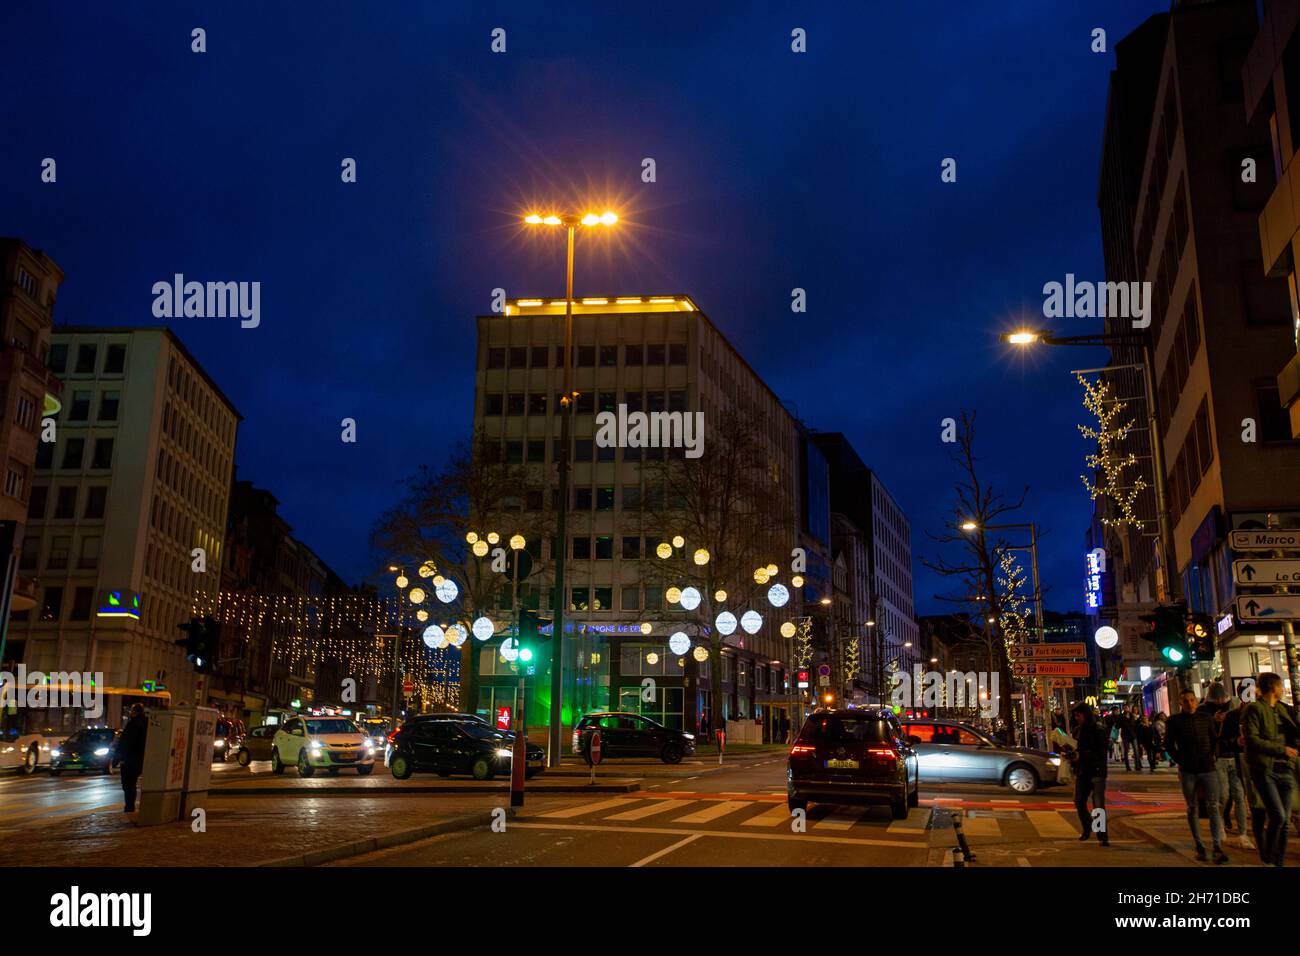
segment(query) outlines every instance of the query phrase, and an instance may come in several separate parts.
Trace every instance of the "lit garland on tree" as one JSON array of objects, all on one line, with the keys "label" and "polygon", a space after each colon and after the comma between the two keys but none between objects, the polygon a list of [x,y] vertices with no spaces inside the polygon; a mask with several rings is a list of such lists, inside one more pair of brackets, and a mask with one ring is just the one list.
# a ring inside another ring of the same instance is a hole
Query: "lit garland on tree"
[{"label": "lit garland on tree", "polygon": [[1120,528],[1133,524],[1140,530],[1144,522],[1134,514],[1133,507],[1139,495],[1148,485],[1141,475],[1134,476],[1132,485],[1124,486],[1126,470],[1138,464],[1135,453],[1123,454],[1119,447],[1128,436],[1133,426],[1132,422],[1117,424],[1116,420],[1127,407],[1125,403],[1110,398],[1110,387],[1104,380],[1093,383],[1077,372],[1076,377],[1085,390],[1084,405],[1097,419],[1097,427],[1079,425],[1079,430],[1086,439],[1096,440],[1096,452],[1086,456],[1085,463],[1095,474],[1100,471],[1101,482],[1097,483],[1084,474],[1081,479],[1092,500],[1102,497],[1111,499],[1115,506],[1115,517],[1104,516],[1100,519],[1104,525]]},{"label": "lit garland on tree", "polygon": [[852,682],[861,670],[859,644],[857,637],[849,637],[844,642],[842,661],[843,675],[845,684]]},{"label": "lit garland on tree", "polygon": [[1026,581],[1025,574],[1011,549],[1003,549],[999,557],[999,569],[997,581],[1002,593],[1000,604],[1001,614],[999,622],[1005,644],[1008,648],[1025,640],[1028,633],[1025,610],[1026,600],[1021,590]]}]

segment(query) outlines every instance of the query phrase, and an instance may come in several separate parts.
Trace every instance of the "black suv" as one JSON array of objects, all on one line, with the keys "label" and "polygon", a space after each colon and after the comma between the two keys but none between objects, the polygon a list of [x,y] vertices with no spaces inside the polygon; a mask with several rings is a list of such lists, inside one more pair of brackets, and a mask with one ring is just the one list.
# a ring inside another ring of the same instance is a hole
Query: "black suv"
[{"label": "black suv", "polygon": [[573,751],[586,757],[593,732],[600,731],[602,759],[622,757],[656,757],[669,764],[676,764],[686,755],[695,754],[695,738],[692,734],[670,729],[646,717],[626,712],[596,712],[582,717],[573,731]]},{"label": "black suv", "polygon": [[919,786],[919,765],[917,756],[896,717],[889,709],[865,708],[816,711],[807,718],[788,756],[788,805],[790,809],[806,809],[810,800],[838,804],[889,803],[894,819],[906,819],[909,807],[918,806]]},{"label": "black suv", "polygon": [[[440,715],[410,718],[389,739],[388,765],[395,779],[408,779],[413,772],[433,772],[445,777],[455,774],[468,774],[479,780],[490,780],[498,773],[509,773],[511,769],[513,738],[486,725],[478,719],[450,720]],[[527,746],[527,763],[524,776],[530,778],[543,771],[545,754],[541,747],[529,742]]]}]

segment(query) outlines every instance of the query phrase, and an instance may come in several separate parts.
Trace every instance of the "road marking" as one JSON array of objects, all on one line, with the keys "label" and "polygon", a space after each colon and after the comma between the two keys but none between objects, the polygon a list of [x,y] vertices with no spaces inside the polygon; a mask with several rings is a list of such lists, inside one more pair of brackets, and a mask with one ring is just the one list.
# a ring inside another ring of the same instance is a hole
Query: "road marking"
[{"label": "road marking", "polygon": [[635,868],[644,866],[700,838],[702,834],[696,833],[634,863],[630,864],[630,867]]},{"label": "road marking", "polygon": [[649,805],[638,807],[605,817],[604,820],[639,820],[660,813],[681,808],[695,802],[690,800],[669,799],[652,801]]},{"label": "road marking", "polygon": [[[21,826],[31,821],[27,818],[46,816],[61,820],[71,819],[97,812],[119,808],[123,805],[119,801],[114,803],[91,806],[83,804],[66,804],[20,813],[0,815],[0,829],[6,829],[15,826]],[[84,807],[82,809],[67,813],[59,812],[72,807]]]},{"label": "road marking", "polygon": [[1040,836],[1047,838],[1072,838],[1078,836],[1077,828],[1069,823],[1056,811],[1026,811],[1025,815]]},{"label": "road marking", "polygon": [[986,837],[1001,837],[1001,830],[997,819],[989,817],[977,817],[968,815],[962,821],[963,829],[967,836]]},{"label": "road marking", "polygon": [[821,830],[848,830],[856,823],[863,820],[869,815],[870,811],[860,811],[851,814],[833,813],[812,823],[812,827]]},{"label": "road marking", "polygon": [[929,825],[930,820],[933,814],[933,810],[918,810],[911,812],[905,820],[894,820],[886,828],[888,832],[919,831],[924,831]]},{"label": "road marking", "polygon": [[791,812],[787,806],[778,803],[762,813],[742,822],[741,826],[749,826],[762,827],[779,825],[791,819]]},{"label": "road marking", "polygon": [[607,809],[624,808],[640,802],[636,799],[617,798],[590,804],[586,804],[547,812],[537,815],[541,818],[570,818]]},{"label": "road marking", "polygon": [[691,824],[709,822],[750,805],[748,801],[720,801],[695,812],[674,819],[670,822]]},{"label": "road marking", "polygon": [[[701,836],[724,839],[796,841],[845,845],[876,846],[898,849],[928,850],[927,842],[846,837],[820,836],[808,834],[757,833],[722,831],[692,831]],[[685,831],[665,828],[625,826],[608,826],[572,823],[532,823],[516,822],[510,824],[510,829],[568,830],[617,833],[624,832],[670,835],[679,835]]]}]

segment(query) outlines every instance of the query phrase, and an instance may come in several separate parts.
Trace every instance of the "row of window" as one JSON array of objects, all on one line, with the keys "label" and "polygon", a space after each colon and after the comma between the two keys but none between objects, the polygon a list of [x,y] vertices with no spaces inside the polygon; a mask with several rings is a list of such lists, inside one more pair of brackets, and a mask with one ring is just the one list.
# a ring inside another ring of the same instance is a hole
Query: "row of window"
[{"label": "row of window", "polygon": [[[516,346],[488,348],[487,357],[487,369],[563,368],[564,363],[564,346]],[[627,367],[672,365],[683,366],[687,364],[687,345],[683,343],[664,344],[629,344],[623,346],[623,365]],[[574,351],[574,367],[618,367],[619,345],[578,345]],[[549,363],[554,355],[554,365]]]},{"label": "row of window", "polygon": [[1170,481],[1171,506],[1173,520],[1176,525],[1190,504],[1203,476],[1213,462],[1214,450],[1208,412],[1208,397],[1203,397],[1192,426],[1188,430],[1176,461]]},{"label": "row of window", "polygon": [[[49,518],[57,520],[76,518],[80,487],[74,485],[58,486],[55,492],[55,507]],[[105,516],[108,487],[104,485],[88,486],[83,512],[80,516],[84,519],[99,520]],[[29,520],[38,521],[46,520],[51,485],[37,485],[33,487],[28,509]]]},{"label": "row of window", "polygon": [[[60,459],[59,469],[66,471],[80,471],[85,465],[86,438],[80,437],[68,437],[63,440],[63,453]],[[99,470],[111,468],[114,444],[114,438],[95,438],[93,445],[93,452],[90,459],[89,468]],[[40,442],[37,449],[36,464],[37,469],[52,469],[54,466],[56,442]]]},{"label": "row of window", "polygon": [[[37,608],[37,620],[44,622],[57,622],[63,619],[63,611],[65,600],[65,588],[61,586],[44,587]],[[94,592],[93,587],[78,587],[74,590],[67,620],[72,621],[89,621],[93,610]],[[17,621],[28,621],[31,615],[30,610],[13,613],[13,619]]]},{"label": "row of window", "polygon": [[1198,354],[1201,340],[1196,282],[1192,282],[1180,319],[1173,344],[1166,362],[1159,384],[1162,433],[1166,433],[1193,364]]},{"label": "row of window", "polygon": [[[94,395],[93,390],[73,390],[71,401],[67,407],[66,421],[74,423],[87,422],[91,420],[91,408]],[[101,391],[95,422],[114,422],[118,420],[121,392],[115,389]]]},{"label": "row of window", "polygon": [[[546,442],[542,439],[526,440],[511,440],[501,444],[495,441],[485,442],[482,449],[484,461],[489,464],[544,464],[546,460]],[[613,445],[596,445],[595,440],[590,438],[574,438],[573,443],[573,455],[571,460],[577,462],[589,462],[593,461],[616,462],[618,449]],[[685,459],[686,447],[665,448],[661,447],[630,447],[621,448],[623,462],[647,460],[658,461],[668,458]],[[560,458],[563,446],[558,439],[551,442],[551,462],[557,462]]]},{"label": "row of window", "polygon": [[69,344],[65,342],[56,342],[51,345],[47,363],[48,368],[57,375],[120,375],[124,373],[126,349],[125,344],[107,344],[103,352],[104,360],[101,368],[98,361],[100,353],[98,343],[82,343],[77,346],[74,363],[70,372],[68,368]]},{"label": "row of window", "polygon": [[[613,391],[579,392],[574,407],[578,415],[591,415],[598,411],[617,413],[619,403],[626,405],[628,412],[684,412],[688,410],[688,394],[686,390],[631,392],[618,393]],[[485,393],[484,398],[484,413],[493,417],[503,413],[509,416],[543,416],[548,414],[548,410],[561,408],[562,393],[556,393],[553,398],[545,393],[521,393]]]},{"label": "row of window", "polygon": [[[50,547],[43,566],[47,570],[68,570],[74,567],[79,570],[96,570],[99,566],[102,538],[97,535],[85,535],[81,537],[79,550],[74,564],[71,555],[73,548],[73,537],[69,535],[56,535],[50,538]],[[42,540],[40,535],[28,535],[24,537],[20,560],[20,568],[27,570],[35,570],[40,567],[40,551]]]}]

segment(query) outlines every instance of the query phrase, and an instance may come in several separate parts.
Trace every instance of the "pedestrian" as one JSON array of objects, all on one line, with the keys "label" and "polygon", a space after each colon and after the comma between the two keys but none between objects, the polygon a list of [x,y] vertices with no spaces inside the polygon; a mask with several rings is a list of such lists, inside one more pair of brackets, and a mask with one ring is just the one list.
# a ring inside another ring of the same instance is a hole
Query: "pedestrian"
[{"label": "pedestrian", "polygon": [[1281,867],[1284,863],[1292,796],[1296,783],[1291,761],[1297,757],[1296,740],[1300,731],[1290,711],[1279,702],[1282,686],[1281,675],[1270,672],[1259,675],[1256,687],[1257,699],[1245,707],[1241,718],[1248,766],[1254,788],[1266,811],[1266,825],[1258,845],[1261,860],[1266,864]]},{"label": "pedestrian", "polygon": [[1109,741],[1109,758],[1113,760],[1118,760],[1120,756],[1120,733],[1121,735],[1119,714],[1113,711],[1108,715],[1106,724]]},{"label": "pedestrian", "polygon": [[1235,812],[1239,843],[1245,849],[1254,849],[1246,828],[1247,803],[1243,785],[1243,775],[1240,763],[1242,753],[1240,711],[1221,683],[1211,683],[1206,700],[1213,709],[1217,738],[1217,767],[1222,805],[1221,811],[1225,832],[1231,829]]},{"label": "pedestrian", "polygon": [[[1097,832],[1099,843],[1103,846],[1109,846],[1105,809],[1105,790],[1107,775],[1108,742],[1104,728],[1089,705],[1079,702],[1071,710],[1072,730],[1076,746],[1069,755],[1075,780],[1074,803],[1082,830],[1080,841],[1087,841],[1093,833],[1093,814],[1101,810]],[[1088,808],[1089,797],[1092,802],[1092,812]]]},{"label": "pedestrian", "polygon": [[143,705],[136,703],[130,708],[129,717],[119,737],[113,759],[114,768],[120,766],[120,776],[124,799],[124,813],[135,813],[138,780],[142,772],[148,724]]},{"label": "pedestrian", "polygon": [[1118,722],[1123,759],[1126,770],[1134,769],[1130,765],[1129,755],[1131,749],[1137,770],[1141,771],[1141,756],[1137,741],[1137,729],[1136,708],[1128,707],[1121,715]]},{"label": "pedestrian", "polygon": [[1167,751],[1167,718],[1163,711],[1156,713],[1152,723],[1157,742],[1157,756],[1172,765],[1172,760]]},{"label": "pedestrian", "polygon": [[1137,730],[1137,737],[1140,748],[1147,756],[1150,772],[1156,773],[1156,756],[1155,733],[1153,725],[1148,716],[1143,714],[1140,718]]},{"label": "pedestrian", "polygon": [[1200,833],[1198,806],[1198,792],[1203,795],[1209,811],[1214,863],[1228,863],[1228,858],[1223,849],[1223,826],[1220,808],[1216,729],[1212,707],[1199,708],[1196,694],[1185,689],[1180,695],[1181,712],[1170,718],[1167,725],[1170,751],[1178,767],[1180,783],[1187,808],[1187,820],[1195,843],[1197,860],[1204,861],[1208,858]]}]

